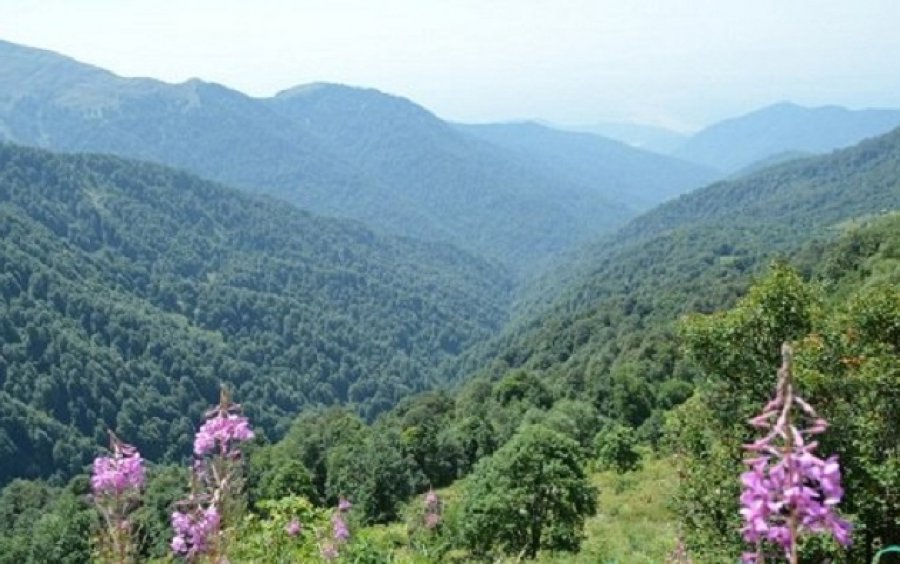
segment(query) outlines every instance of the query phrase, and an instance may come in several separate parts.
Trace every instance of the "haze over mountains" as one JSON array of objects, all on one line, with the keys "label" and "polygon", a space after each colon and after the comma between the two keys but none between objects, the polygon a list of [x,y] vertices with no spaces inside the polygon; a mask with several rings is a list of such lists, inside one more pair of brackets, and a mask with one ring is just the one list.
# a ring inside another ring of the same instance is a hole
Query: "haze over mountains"
[{"label": "haze over mountains", "polygon": [[624,165],[589,165],[604,174],[583,174],[577,179],[557,177],[554,169],[459,131],[410,101],[373,91],[333,85],[314,85],[288,90],[271,99],[255,99],[218,85],[195,80],[173,85],[149,79],[126,79],[53,53],[0,42],[0,139],[57,150],[108,152],[177,166],[251,191],[272,193],[313,212],[362,220],[375,227],[392,233],[451,242],[520,270],[615,227],[647,205],[698,186],[714,177],[710,171],[608,142],[605,153],[595,149],[588,156],[611,163],[630,153],[636,163],[655,158],[657,180],[633,199],[628,192],[632,174],[647,174]]},{"label": "haze over mountains", "polygon": [[713,125],[679,143],[676,134],[656,128],[615,124],[594,128],[637,144],[671,152],[678,159],[646,151],[595,134],[566,132],[534,124],[450,125],[411,101],[372,90],[327,84],[300,86],[260,100],[219,85],[196,80],[174,85],[144,78],[125,78],[50,52],[0,41],[0,139],[57,150],[107,152],[176,166],[257,193],[270,193],[316,213],[360,220],[384,232],[452,243],[501,263],[521,275],[564,250],[571,249],[617,227],[653,205],[759,162],[772,162],[799,154],[824,152],[885,131],[900,123],[900,111],[880,110],[852,111],[834,107],[810,109],[790,104],[779,104]]},{"label": "haze over mountains", "polygon": [[664,127],[624,122],[600,122],[592,124],[579,125],[556,126],[557,129],[561,129],[595,134],[620,141],[630,146],[644,149],[662,154],[670,154],[686,142],[690,134],[676,131]]},{"label": "haze over mountains", "polygon": [[791,152],[822,153],[854,144],[865,138],[883,134],[900,125],[900,110],[850,110],[836,106],[809,108],[790,103],[780,103],[712,125],[694,135],[675,151],[673,155],[729,173],[733,173],[758,161]]},{"label": "haze over mountains", "polygon": [[685,192],[686,187],[703,185],[718,177],[714,170],[646,151],[637,151],[619,142],[598,135],[557,130],[532,122],[502,124],[458,125],[457,129],[512,152],[544,170],[548,176],[565,180],[576,185],[589,186],[603,184],[605,193],[616,201],[626,202],[631,210],[644,211],[661,202]]},{"label": "haze over mountains", "polygon": [[836,106],[808,107],[786,102],[782,102],[712,124],[693,134],[686,134],[660,127],[623,123],[602,123],[584,126],[565,126],[568,130],[598,133],[633,146],[676,157],[714,169],[728,175],[753,170],[802,156],[817,154],[852,145],[866,138],[883,134],[900,125],[900,110],[888,109],[874,109],[852,110]]}]

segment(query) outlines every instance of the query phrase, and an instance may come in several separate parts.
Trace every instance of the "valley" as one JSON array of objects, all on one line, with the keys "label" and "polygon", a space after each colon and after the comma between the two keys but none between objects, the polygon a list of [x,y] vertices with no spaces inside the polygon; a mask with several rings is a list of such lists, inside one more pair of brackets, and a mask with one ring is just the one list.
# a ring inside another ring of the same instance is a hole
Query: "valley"
[{"label": "valley", "polygon": [[[446,120],[408,98],[324,81],[257,97],[199,78],[179,83],[125,77],[56,53],[0,40],[0,562],[174,561],[305,562],[338,558],[355,562],[723,562],[740,556],[749,525],[742,522],[742,446],[759,439],[747,423],[772,396],[783,342],[792,344],[796,390],[824,453],[840,453],[840,512],[854,543],[843,542],[844,521],[835,515],[800,547],[803,561],[871,562],[880,547],[900,543],[896,403],[900,395],[900,111],[775,104],[688,134],[613,122],[562,128],[531,120],[477,123]],[[116,489],[115,508],[104,507],[96,461],[138,456],[143,464],[136,490]],[[216,510],[210,538],[172,541],[178,519],[198,519]],[[222,426],[206,453],[194,435],[203,422]],[[100,520],[117,511],[128,525],[110,529]],[[226,430],[239,417],[253,432]]]}]

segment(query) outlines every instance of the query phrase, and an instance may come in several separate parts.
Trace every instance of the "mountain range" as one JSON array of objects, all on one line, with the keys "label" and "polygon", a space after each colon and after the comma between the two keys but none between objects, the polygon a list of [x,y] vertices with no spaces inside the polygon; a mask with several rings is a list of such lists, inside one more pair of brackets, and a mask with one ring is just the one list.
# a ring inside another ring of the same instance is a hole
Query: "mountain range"
[{"label": "mountain range", "polygon": [[604,185],[604,193],[615,201],[626,202],[631,210],[645,211],[662,202],[684,193],[686,187],[705,185],[718,176],[710,170],[687,162],[675,160],[647,151],[637,151],[619,142],[593,134],[556,130],[531,121],[521,123],[466,125],[456,126],[459,130],[514,153],[524,160],[540,167],[549,176],[582,186]]},{"label": "mountain range", "polygon": [[603,122],[590,125],[560,127],[567,130],[594,133],[623,142],[631,146],[678,158],[714,169],[725,175],[741,174],[800,156],[825,153],[857,143],[866,138],[883,134],[900,125],[900,109],[868,109],[852,110],[838,106],[808,107],[788,102],[781,102],[711,124],[692,134],[682,133],[661,127],[631,123]]},{"label": "mountain range", "polygon": [[555,129],[559,129],[593,134],[620,141],[630,146],[666,155],[670,154],[686,142],[690,136],[690,134],[663,127],[637,123],[623,122],[597,122],[586,125],[552,125]]},{"label": "mountain range", "polygon": [[[669,158],[654,156],[614,142],[597,143],[586,155],[592,160],[582,170],[599,169],[601,176],[557,177],[553,168],[459,130],[409,100],[369,90],[320,83],[289,89],[271,98],[253,98],[219,85],[196,80],[178,84],[122,77],[50,52],[0,41],[0,139],[54,150],[105,152],[175,166],[256,193],[270,193],[315,213],[361,220],[381,231],[425,239],[447,241],[523,272],[562,249],[571,248],[617,226],[649,204],[696,187],[714,178],[716,173]],[[656,178],[633,199],[624,187],[633,186],[632,176]],[[631,155],[636,168],[618,163],[624,154]],[[652,162],[652,173],[643,167]]]},{"label": "mountain range", "polygon": [[866,138],[884,134],[900,125],[900,110],[886,109],[851,110],[839,106],[807,107],[785,102],[772,105],[741,116],[714,124],[693,135],[671,154],[686,160],[708,166],[726,173],[734,173],[757,162],[792,153],[824,153],[854,144]]},{"label": "mountain range", "polygon": [[[644,151],[593,134],[561,131],[535,123],[451,124],[404,98],[339,85],[312,84],[260,99],[196,79],[176,86],[149,79],[122,78],[56,54],[0,42],[0,137],[16,144],[0,144],[0,480],[21,476],[67,476],[78,472],[110,428],[116,428],[153,460],[174,460],[188,453],[190,432],[222,382],[235,391],[264,435],[280,437],[300,409],[346,403],[370,421],[412,394],[461,380],[506,379],[514,389],[535,384],[547,398],[578,398],[655,439],[665,411],[690,396],[695,374],[678,356],[673,321],[681,314],[730,306],[771,259],[795,256],[817,240],[829,240],[848,222],[859,222],[900,207],[900,129],[818,157],[803,154],[831,150],[839,136],[802,144],[833,125],[790,128],[794,114],[866,124],[842,129],[847,144],[891,123],[892,113],[813,111],[784,105],[710,128],[681,147],[706,166]],[[784,135],[746,124],[768,119],[784,124]],[[550,259],[557,261],[524,292],[525,281]],[[737,178],[714,180],[738,164],[748,165]]]}]

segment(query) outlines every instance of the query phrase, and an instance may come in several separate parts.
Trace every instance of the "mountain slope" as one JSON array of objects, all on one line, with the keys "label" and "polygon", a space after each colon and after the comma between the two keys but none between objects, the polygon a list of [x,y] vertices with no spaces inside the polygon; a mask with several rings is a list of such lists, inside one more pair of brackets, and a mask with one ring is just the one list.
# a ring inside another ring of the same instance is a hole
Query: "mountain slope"
[{"label": "mountain slope", "polygon": [[571,266],[563,291],[557,291],[560,277],[545,285],[545,295],[522,306],[520,318],[492,342],[472,351],[458,369],[461,374],[482,371],[497,377],[521,367],[543,375],[558,394],[592,398],[603,414],[641,426],[652,439],[663,410],[688,397],[692,373],[677,354],[672,322],[681,314],[694,311],[711,311],[733,304],[752,278],[772,258],[791,253],[814,240],[831,238],[845,221],[900,208],[900,129],[831,155],[787,163],[735,181],[721,182],[678,198],[634,220],[614,236],[605,238],[582,254],[578,263]]},{"label": "mountain slope", "polygon": [[[444,236],[455,240],[462,234],[492,241],[502,253],[488,252],[493,258],[529,259],[549,255],[618,222],[629,211],[611,195],[557,178],[492,146],[462,134],[424,109],[407,100],[375,91],[330,84],[315,84],[289,89],[266,101],[268,107],[315,133],[328,150],[354,165],[367,177],[389,188],[389,198],[423,213],[424,223],[409,221],[404,224],[405,233],[419,237],[426,236],[438,226],[444,229]],[[479,245],[478,250],[483,253],[489,250]]]},{"label": "mountain slope", "polygon": [[756,162],[780,153],[797,152],[822,153],[855,144],[865,138],[883,134],[900,125],[900,110],[850,110],[836,106],[808,108],[788,103],[780,103],[760,109],[743,116],[723,121],[706,128],[693,136],[672,154],[678,157],[731,173]]},{"label": "mountain slope", "polygon": [[349,185],[360,191],[366,184],[353,174],[352,168],[334,158],[306,132],[286,126],[283,119],[249,97],[221,86],[196,80],[174,85],[150,79],[127,79],[57,54],[0,41],[0,139],[64,151],[97,151],[155,161],[192,170],[207,177],[242,184],[268,182],[286,166],[295,174],[298,185],[321,183],[330,186]]},{"label": "mountain slope", "polygon": [[508,124],[469,125],[458,126],[460,130],[496,145],[515,152],[527,161],[540,166],[555,178],[563,178],[573,183],[592,188],[638,211],[643,211],[675,196],[715,180],[719,176],[713,170],[691,163],[633,148],[618,142],[588,133],[578,133],[556,130],[534,123],[512,123]]},{"label": "mountain slope", "polygon": [[321,219],[270,200],[255,199],[178,171],[102,156],[64,156],[0,144],[0,405],[0,483],[14,476],[68,473],[85,460],[85,445],[102,445],[107,427],[132,437],[151,459],[177,458],[188,451],[192,425],[216,396],[219,383],[228,384],[267,433],[279,434],[291,416],[304,406],[349,402],[370,418],[409,393],[439,384],[443,365],[471,345],[492,335],[504,321],[510,283],[505,272],[444,244],[428,244],[378,235],[355,223]]},{"label": "mountain slope", "polygon": [[[0,41],[0,140],[64,151],[101,151],[176,166],[249,191],[265,191],[317,213],[356,219],[390,233],[449,242],[524,271],[561,250],[573,247],[615,227],[635,212],[595,183],[587,186],[557,177],[511,151],[501,149],[457,131],[414,103],[375,91],[325,85],[295,88],[269,99],[255,99],[221,86],[196,80],[174,85],[148,79],[124,78],[56,54]],[[685,186],[694,180],[683,181],[672,168],[672,185]],[[624,176],[644,174],[639,168]]]}]

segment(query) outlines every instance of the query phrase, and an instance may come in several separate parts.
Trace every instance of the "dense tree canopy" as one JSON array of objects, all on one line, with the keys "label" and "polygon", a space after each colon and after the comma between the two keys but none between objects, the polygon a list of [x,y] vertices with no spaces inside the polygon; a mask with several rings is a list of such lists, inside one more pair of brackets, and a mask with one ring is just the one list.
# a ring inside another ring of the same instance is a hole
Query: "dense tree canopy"
[{"label": "dense tree canopy", "polygon": [[454,369],[460,378],[474,373],[498,380],[523,368],[545,384],[554,396],[584,399],[593,402],[601,415],[636,428],[642,439],[657,440],[664,411],[688,398],[698,370],[679,355],[675,323],[679,316],[694,312],[710,312],[733,305],[772,259],[794,257],[807,276],[813,269],[815,257],[841,229],[900,207],[900,130],[833,154],[780,165],[732,181],[716,183],[662,205],[635,220],[611,237],[602,239],[537,282],[519,301],[518,313],[499,336],[466,352]]},{"label": "dense tree canopy", "polygon": [[317,218],[271,201],[256,199],[169,169],[98,156],[58,156],[35,150],[0,145],[0,406],[0,483],[16,476],[70,475],[79,471],[96,444],[103,444],[107,428],[114,428],[154,460],[175,459],[187,452],[193,423],[224,382],[231,387],[260,427],[276,438],[302,407],[347,402],[370,420],[408,394],[432,387],[442,380],[442,366],[470,345],[491,335],[503,323],[509,282],[502,270],[447,246],[383,237],[355,224]]},{"label": "dense tree canopy", "polygon": [[461,519],[462,535],[465,543],[477,554],[488,555],[495,549],[507,554],[534,558],[539,550],[564,551],[577,551],[580,545],[585,517],[595,514],[596,494],[584,473],[578,445],[574,440],[539,425],[524,426],[512,439],[492,456],[481,461],[474,469],[466,484]]},{"label": "dense tree canopy", "polygon": [[[890,211],[900,206],[900,131],[826,157],[788,163],[698,191],[649,213],[541,280],[519,302],[519,319],[506,326],[512,278],[504,268],[441,244],[386,237],[357,224],[317,218],[270,200],[251,198],[178,171],[101,156],[65,156],[0,145],[0,485],[0,560],[83,561],[97,518],[87,504],[84,468],[112,427],[152,461],[142,505],[133,516],[143,557],[166,555],[172,502],[184,493],[187,472],[174,465],[190,451],[192,431],[223,383],[232,391],[259,433],[245,452],[244,528],[235,532],[242,556],[265,554],[294,510],[327,527],[329,508],[352,496],[354,524],[421,523],[413,496],[463,480],[425,545],[442,557],[538,556],[579,549],[585,519],[598,508],[584,468],[594,463],[621,471],[634,469],[638,441],[675,452],[681,483],[676,502],[688,549],[699,557],[729,561],[739,552],[737,498],[741,446],[752,434],[745,421],[769,397],[781,341],[795,343],[798,387],[832,424],[821,448],[839,453],[847,471],[844,510],[856,526],[855,546],[846,556],[825,543],[806,542],[803,555],[817,561],[838,555],[862,563],[883,543],[899,542],[898,398],[900,222]],[[278,110],[305,119],[335,111],[321,93],[286,93]],[[356,137],[337,126],[328,143],[360,142],[347,150],[359,156],[379,137],[370,131]],[[246,103],[210,85],[194,84],[184,90],[210,101]],[[367,153],[366,171],[394,179],[389,157]],[[250,130],[259,147],[286,151],[281,139]],[[391,111],[409,111],[404,102],[391,100]],[[447,172],[453,160],[426,165]],[[254,120],[273,117],[255,106]],[[292,553],[314,554],[312,543]],[[444,389],[455,375],[458,388]]]}]

